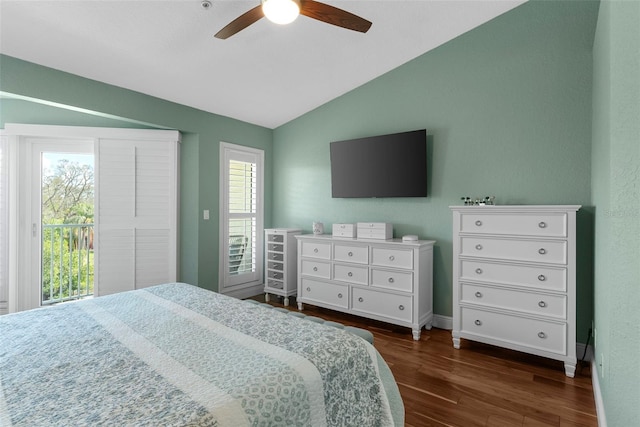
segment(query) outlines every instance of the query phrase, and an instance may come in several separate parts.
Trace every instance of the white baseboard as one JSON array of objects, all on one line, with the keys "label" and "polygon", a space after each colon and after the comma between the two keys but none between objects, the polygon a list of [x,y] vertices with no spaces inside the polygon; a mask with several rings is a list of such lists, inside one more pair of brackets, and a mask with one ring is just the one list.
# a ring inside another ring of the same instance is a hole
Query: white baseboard
[{"label": "white baseboard", "polygon": [[607,423],[605,413],[604,404],[601,392],[599,381],[599,376],[596,362],[594,358],[591,359],[592,384],[596,409],[596,413],[599,427],[607,427]]},{"label": "white baseboard", "polygon": [[244,287],[240,289],[227,289],[220,291],[220,293],[229,296],[240,299],[246,299],[264,293],[264,286],[265,285],[261,284],[256,285]]},{"label": "white baseboard", "polygon": [[434,314],[432,322],[432,326],[439,329],[452,330],[453,326],[453,322],[452,317],[449,316],[435,315]]}]

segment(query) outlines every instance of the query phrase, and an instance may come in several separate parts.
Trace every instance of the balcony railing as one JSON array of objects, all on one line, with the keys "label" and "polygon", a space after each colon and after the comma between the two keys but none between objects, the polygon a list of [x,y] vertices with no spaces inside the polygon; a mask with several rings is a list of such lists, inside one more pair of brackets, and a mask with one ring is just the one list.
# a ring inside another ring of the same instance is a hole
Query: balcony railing
[{"label": "balcony railing", "polygon": [[94,281],[94,260],[93,243],[94,229],[93,224],[57,224],[53,225],[42,225],[42,304],[46,305],[66,301],[75,300],[93,295]]}]

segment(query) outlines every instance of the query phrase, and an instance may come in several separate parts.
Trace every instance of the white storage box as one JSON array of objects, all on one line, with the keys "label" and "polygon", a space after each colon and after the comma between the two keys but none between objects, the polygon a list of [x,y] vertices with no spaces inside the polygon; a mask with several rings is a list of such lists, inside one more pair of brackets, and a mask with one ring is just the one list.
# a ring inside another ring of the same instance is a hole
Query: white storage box
[{"label": "white storage box", "polygon": [[393,227],[391,223],[357,223],[357,238],[389,240],[393,238]]},{"label": "white storage box", "polygon": [[356,238],[356,224],[333,224],[332,229],[332,233],[334,237],[339,237]]}]

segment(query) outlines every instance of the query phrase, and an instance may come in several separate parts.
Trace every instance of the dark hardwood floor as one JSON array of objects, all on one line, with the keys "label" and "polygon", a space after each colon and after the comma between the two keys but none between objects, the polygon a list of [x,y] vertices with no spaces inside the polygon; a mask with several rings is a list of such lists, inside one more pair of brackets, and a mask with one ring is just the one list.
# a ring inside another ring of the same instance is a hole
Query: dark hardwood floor
[{"label": "dark hardwood floor", "polygon": [[[410,329],[306,305],[303,313],[370,330],[374,335],[374,345],[388,363],[398,384],[404,402],[406,426],[468,427],[477,426],[506,427],[518,426],[531,427],[556,426],[597,426],[597,420],[589,364],[579,365],[574,379],[566,377],[561,362],[464,340],[460,350],[453,349],[450,331],[434,328],[429,331],[423,330],[420,341],[413,341]],[[272,305],[282,307],[282,300],[272,296]],[[290,310],[297,310],[293,297]],[[263,297],[255,297],[264,302]]]}]

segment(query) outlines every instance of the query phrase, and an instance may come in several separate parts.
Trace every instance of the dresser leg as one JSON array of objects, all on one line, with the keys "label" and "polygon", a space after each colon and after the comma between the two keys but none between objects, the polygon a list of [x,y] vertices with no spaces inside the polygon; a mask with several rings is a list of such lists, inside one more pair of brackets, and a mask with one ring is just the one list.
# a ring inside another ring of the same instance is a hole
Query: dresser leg
[{"label": "dresser leg", "polygon": [[413,338],[415,341],[419,341],[420,340],[421,332],[421,328],[416,328],[418,329],[412,329]]},{"label": "dresser leg", "polygon": [[300,311],[304,310],[303,309],[303,303],[299,302],[297,304],[299,312]]},{"label": "dresser leg", "polygon": [[575,375],[576,366],[576,362],[565,362],[564,366],[565,368],[565,372],[566,376],[573,378]]},{"label": "dresser leg", "polygon": [[454,335],[452,338],[454,348],[456,349],[460,349],[460,343],[461,345],[460,337],[458,337]]},{"label": "dresser leg", "polygon": [[265,302],[268,302],[266,303],[270,302],[270,295],[267,293],[265,293]]},{"label": "dresser leg", "polygon": [[284,297],[283,304],[284,302],[284,306],[289,306],[289,299],[288,297]]}]

